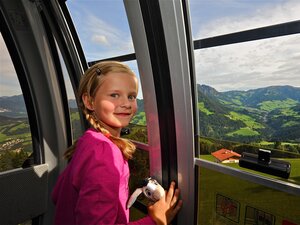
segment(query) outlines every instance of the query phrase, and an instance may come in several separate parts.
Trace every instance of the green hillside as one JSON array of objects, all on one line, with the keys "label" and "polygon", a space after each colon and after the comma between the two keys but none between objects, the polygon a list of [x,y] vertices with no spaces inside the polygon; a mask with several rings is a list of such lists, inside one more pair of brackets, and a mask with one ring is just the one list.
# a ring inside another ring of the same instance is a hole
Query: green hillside
[{"label": "green hillside", "polygon": [[220,139],[224,139],[234,141],[247,142],[260,141],[262,140],[277,141],[300,142],[300,88],[288,86],[274,86],[246,91],[238,91],[218,92],[213,88],[206,85],[197,85],[198,95],[198,104],[200,123],[200,135]]}]

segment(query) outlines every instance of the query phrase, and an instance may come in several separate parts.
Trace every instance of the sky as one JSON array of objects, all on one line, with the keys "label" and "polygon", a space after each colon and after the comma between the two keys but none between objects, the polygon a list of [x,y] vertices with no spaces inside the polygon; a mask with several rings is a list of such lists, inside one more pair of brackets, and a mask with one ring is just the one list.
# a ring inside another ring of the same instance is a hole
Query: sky
[{"label": "sky", "polygon": [[[246,90],[275,85],[289,85],[300,87],[300,34],[249,42],[206,49],[195,50],[195,65],[198,83],[205,84],[212,86],[219,91],[238,90]],[[300,19],[300,1],[296,0],[223,0],[210,1],[196,0],[191,2],[191,14],[193,39],[200,39],[233,32],[281,23],[298,20]]]},{"label": "sky", "polygon": [[[219,91],[238,90],[246,90],[275,85],[289,85],[300,87],[300,34],[288,36],[224,46],[198,50],[195,51],[195,68],[197,79],[197,83],[209,85]],[[296,20],[300,20],[300,0],[189,0],[193,40],[264,26]],[[123,0],[67,0],[68,6],[86,56],[87,61],[91,61],[118,55],[133,53],[134,51],[128,23],[126,16]],[[0,36],[0,96],[20,94],[20,90],[16,86],[15,73],[12,66],[7,64],[10,60]],[[128,64],[138,75],[138,69],[136,63],[132,62]]]}]

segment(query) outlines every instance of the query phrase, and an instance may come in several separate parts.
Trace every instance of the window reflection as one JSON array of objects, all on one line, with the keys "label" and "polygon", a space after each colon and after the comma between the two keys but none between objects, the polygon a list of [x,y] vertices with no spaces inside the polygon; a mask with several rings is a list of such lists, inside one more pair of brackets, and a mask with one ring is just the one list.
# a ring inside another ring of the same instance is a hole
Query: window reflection
[{"label": "window reflection", "polygon": [[220,224],[224,225],[241,224],[260,224],[264,225],[279,224],[299,224],[300,220],[300,216],[297,209],[299,208],[299,196],[293,195],[271,188],[248,181],[235,176],[229,175],[212,170],[200,167],[199,170],[198,189],[199,193],[198,202],[198,224]]}]

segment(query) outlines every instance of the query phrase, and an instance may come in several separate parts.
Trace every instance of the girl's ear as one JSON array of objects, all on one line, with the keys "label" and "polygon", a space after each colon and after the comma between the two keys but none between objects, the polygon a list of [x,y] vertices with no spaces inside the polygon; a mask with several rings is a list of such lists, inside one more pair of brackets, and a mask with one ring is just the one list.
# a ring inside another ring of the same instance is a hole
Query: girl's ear
[{"label": "girl's ear", "polygon": [[91,98],[86,94],[88,93],[86,93],[82,95],[82,100],[86,108],[90,110],[91,111],[95,110],[94,109],[93,102]]}]

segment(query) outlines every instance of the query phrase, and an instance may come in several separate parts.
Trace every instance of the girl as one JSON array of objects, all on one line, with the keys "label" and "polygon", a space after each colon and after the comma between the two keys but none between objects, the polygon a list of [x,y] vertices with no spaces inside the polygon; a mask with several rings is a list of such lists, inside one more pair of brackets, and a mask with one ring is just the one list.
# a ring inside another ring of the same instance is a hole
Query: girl
[{"label": "girl", "polygon": [[178,201],[179,195],[179,190],[174,188],[176,183],[172,182],[168,191],[162,199],[148,207],[148,213],[149,215],[137,221],[129,223],[129,211],[126,207],[129,191],[128,185],[129,175],[128,159],[131,159],[135,150],[135,145],[128,140],[120,138],[120,133],[122,128],[128,125],[130,121],[137,109],[136,97],[138,92],[138,82],[134,73],[124,64],[114,61],[106,61],[94,65],[86,71],[80,82],[79,91],[80,106],[92,128],[88,129],[77,142],[66,151],[65,158],[70,161],[67,167],[60,176],[54,189],[52,194],[52,198],[56,206],[55,220],[55,224],[68,225],[115,224],[150,225],[154,224],[163,225],[169,224],[182,206],[182,200]]}]

